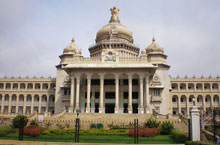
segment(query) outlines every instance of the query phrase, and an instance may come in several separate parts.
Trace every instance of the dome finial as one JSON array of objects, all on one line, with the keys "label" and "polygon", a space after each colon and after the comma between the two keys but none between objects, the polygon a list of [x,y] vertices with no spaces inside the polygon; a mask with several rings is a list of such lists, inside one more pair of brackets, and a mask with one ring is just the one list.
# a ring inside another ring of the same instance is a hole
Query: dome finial
[{"label": "dome finial", "polygon": [[153,35],[152,41],[155,42],[156,40],[154,36]]},{"label": "dome finial", "polygon": [[75,41],[74,36],[71,41],[73,44]]},{"label": "dome finial", "polygon": [[109,23],[116,22],[120,23],[118,15],[119,9],[115,7],[114,7],[110,9],[112,15],[110,20]]}]

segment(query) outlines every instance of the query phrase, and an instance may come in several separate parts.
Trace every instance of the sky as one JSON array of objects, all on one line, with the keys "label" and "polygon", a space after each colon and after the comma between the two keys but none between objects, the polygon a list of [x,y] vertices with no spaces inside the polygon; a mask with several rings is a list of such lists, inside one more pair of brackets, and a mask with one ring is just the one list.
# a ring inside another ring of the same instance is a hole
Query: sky
[{"label": "sky", "polygon": [[220,74],[220,17],[219,0],[151,0],[65,0],[0,0],[0,77],[10,76],[19,77],[47,76],[56,77],[56,66],[60,63],[59,55],[63,54],[63,49],[70,44],[73,36],[77,45],[82,49],[82,53],[85,57],[89,57],[88,47],[95,44],[96,32],[107,24],[111,16],[110,9],[114,6],[120,9],[119,14],[120,22],[133,32],[134,43],[142,50],[151,44],[153,35],[156,39],[156,42],[164,49],[164,53],[168,56],[167,62],[171,67],[168,73],[173,77],[179,76],[183,78],[186,74],[189,78],[194,75],[198,77],[202,75],[205,77],[211,76],[215,77]]}]

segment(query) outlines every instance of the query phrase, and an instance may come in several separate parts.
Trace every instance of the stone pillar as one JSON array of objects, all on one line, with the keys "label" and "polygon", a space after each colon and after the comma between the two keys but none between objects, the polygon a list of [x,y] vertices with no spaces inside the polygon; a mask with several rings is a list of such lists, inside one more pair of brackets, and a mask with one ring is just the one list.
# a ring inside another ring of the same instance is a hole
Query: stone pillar
[{"label": "stone pillar", "polygon": [[91,74],[87,74],[87,100],[86,113],[90,113],[91,112],[90,109],[90,99],[91,95],[90,97],[91,92],[90,94],[91,90]]},{"label": "stone pillar", "polygon": [[120,109],[119,104],[119,74],[115,74],[115,113],[121,113],[119,107]]},{"label": "stone pillar", "polygon": [[146,106],[145,111],[148,115],[149,114],[151,110],[150,109],[150,100],[149,87],[149,77],[150,77],[148,73],[145,78],[145,92]]},{"label": "stone pillar", "polygon": [[138,102],[140,102],[139,106],[138,111],[139,114],[143,114],[144,113],[144,109],[143,96],[143,75],[141,75],[139,76],[139,80],[140,90],[139,95],[140,99],[139,97],[140,101]]},{"label": "stone pillar", "polygon": [[181,114],[181,96],[178,96],[178,114]]},{"label": "stone pillar", "polygon": [[71,78],[71,86],[70,90],[71,88],[70,93],[70,103],[69,112],[72,113],[73,111],[74,105],[74,101],[75,87],[75,78],[73,75]]},{"label": "stone pillar", "polygon": [[34,107],[34,96],[32,96],[31,107],[31,115],[33,113]]},{"label": "stone pillar", "polygon": [[200,141],[200,115],[199,111],[200,112],[196,106],[193,106],[191,111],[190,114],[191,112],[190,116],[191,120],[190,121],[191,131],[190,129],[191,135],[191,140],[194,141]]},{"label": "stone pillar", "polygon": [[[24,96],[24,103],[23,110],[23,114],[26,114],[26,96]],[[39,104],[40,104],[40,103],[39,102]]]},{"label": "stone pillar", "polygon": [[100,91],[99,106],[99,113],[105,113],[105,109],[103,104],[104,102],[104,74],[100,74]]},{"label": "stone pillar", "polygon": [[13,96],[9,95],[9,103],[8,110],[8,114],[11,114],[11,103],[12,97]]},{"label": "stone pillar", "polygon": [[46,104],[47,102],[46,107],[46,112],[50,111],[49,110],[49,96],[47,96],[47,100]]},{"label": "stone pillar", "polygon": [[2,100],[1,109],[1,113],[5,112],[4,111],[4,105],[5,95],[2,95]]},{"label": "stone pillar", "polygon": [[186,106],[187,116],[191,115],[189,113],[189,96],[186,96]]},{"label": "stone pillar", "polygon": [[16,96],[16,106],[15,113],[18,113],[19,101],[19,96]]},{"label": "stone pillar", "polygon": [[38,113],[41,113],[41,104],[42,96],[39,95],[39,104],[38,109]]},{"label": "stone pillar", "polygon": [[211,95],[210,97],[211,101],[210,99],[211,103],[210,107],[213,108],[214,108],[214,100],[213,102],[214,98],[214,95]]},{"label": "stone pillar", "polygon": [[205,97],[207,96],[203,96],[203,109],[205,113],[206,111],[206,104]]},{"label": "stone pillar", "polygon": [[78,76],[80,75],[76,76],[76,100],[75,111],[80,109],[79,106],[79,101],[80,87],[80,76]]},{"label": "stone pillar", "polygon": [[132,102],[132,74],[128,74],[128,78],[129,86],[128,91],[129,89],[128,105],[128,113],[131,113],[129,114],[133,113]]}]

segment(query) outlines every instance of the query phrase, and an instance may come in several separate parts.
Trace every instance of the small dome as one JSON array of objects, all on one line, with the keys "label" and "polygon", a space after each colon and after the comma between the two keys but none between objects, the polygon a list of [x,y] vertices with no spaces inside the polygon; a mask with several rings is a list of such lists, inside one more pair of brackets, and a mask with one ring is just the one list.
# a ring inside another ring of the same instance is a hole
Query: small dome
[{"label": "small dome", "polygon": [[65,48],[64,49],[63,53],[68,54],[68,53],[73,54],[71,53],[76,54],[81,54],[81,49],[79,48],[78,47],[74,42],[76,41],[74,39],[70,40],[72,41],[70,45],[69,45]]},{"label": "small dome", "polygon": [[163,53],[163,48],[161,48],[158,44],[157,45],[155,41],[156,41],[154,37],[153,36],[152,42],[153,43],[146,48],[146,53],[149,53],[154,52]]}]

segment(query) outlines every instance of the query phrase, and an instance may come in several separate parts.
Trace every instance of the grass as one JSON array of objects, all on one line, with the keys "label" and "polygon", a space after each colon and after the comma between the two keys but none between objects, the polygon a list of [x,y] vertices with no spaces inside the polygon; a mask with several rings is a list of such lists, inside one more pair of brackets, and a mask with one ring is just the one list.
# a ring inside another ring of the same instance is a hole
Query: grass
[{"label": "grass", "polygon": [[[134,138],[132,137],[126,136],[110,135],[112,136],[106,135],[81,135],[79,139],[80,143],[116,143],[130,144],[134,143]],[[74,142],[74,135],[66,134],[64,135],[42,135],[36,138],[28,136],[24,136],[24,141],[36,141],[55,142]],[[152,137],[139,137],[139,143],[142,144],[172,144],[177,143],[171,139],[170,135],[158,135],[160,136]],[[18,140],[18,134],[14,133],[12,133],[8,135],[3,137],[0,137],[0,139],[9,140]]]}]

